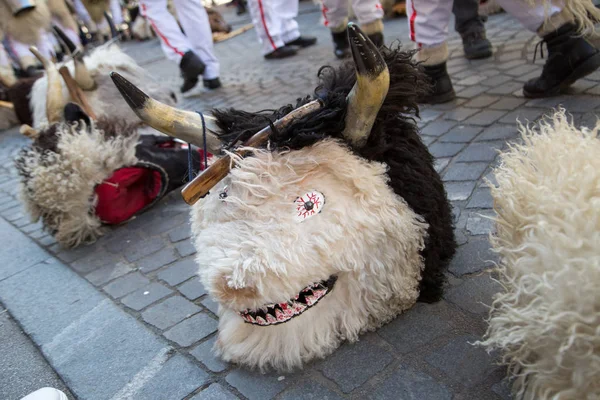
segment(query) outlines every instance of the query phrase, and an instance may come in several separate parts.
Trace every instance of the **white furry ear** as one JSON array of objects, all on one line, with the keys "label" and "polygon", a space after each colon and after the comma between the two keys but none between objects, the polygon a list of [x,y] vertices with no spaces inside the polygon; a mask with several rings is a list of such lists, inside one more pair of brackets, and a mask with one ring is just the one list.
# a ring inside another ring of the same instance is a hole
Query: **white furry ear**
[{"label": "white furry ear", "polygon": [[20,133],[32,139],[32,140],[36,139],[39,135],[39,133],[37,130],[26,124],[23,124],[20,128]]}]

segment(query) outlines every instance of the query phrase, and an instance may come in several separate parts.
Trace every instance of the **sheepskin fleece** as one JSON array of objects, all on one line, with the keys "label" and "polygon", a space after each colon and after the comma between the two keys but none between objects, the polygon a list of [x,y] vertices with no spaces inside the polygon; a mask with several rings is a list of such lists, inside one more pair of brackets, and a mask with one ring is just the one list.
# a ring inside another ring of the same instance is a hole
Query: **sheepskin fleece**
[{"label": "sheepskin fleece", "polygon": [[[290,370],[312,359],[326,356],[338,347],[342,340],[356,341],[360,333],[376,329],[415,304],[419,293],[419,283],[424,263],[421,255],[428,226],[389,185],[386,164],[368,161],[354,154],[342,141],[325,139],[311,146],[291,151],[254,150],[254,156],[236,160],[237,167],[212,190],[213,194],[195,204],[192,210],[192,226],[202,282],[219,305],[219,329],[217,351],[224,360],[262,369]],[[309,284],[327,279],[334,274],[338,279],[333,290],[311,309],[287,322],[276,326],[262,327],[245,323],[237,312],[291,299]],[[300,222],[295,221],[295,200],[312,189],[323,193],[326,201],[319,214]],[[228,187],[227,197],[222,201],[218,194]]]},{"label": "sheepskin fleece", "polygon": [[505,291],[496,295],[491,311],[488,331],[482,344],[490,350],[500,350],[504,361],[515,376],[514,389],[517,399],[536,400],[579,400],[600,398],[600,144],[597,136],[600,125],[591,131],[586,128],[579,130],[569,121],[563,110],[559,110],[552,118],[541,122],[537,128],[521,126],[522,144],[514,144],[500,157],[500,164],[495,171],[498,187],[491,187],[497,215],[497,237],[492,237],[493,247],[501,255],[500,279]]},{"label": "sheepskin fleece", "polygon": [[[97,85],[97,90],[85,92],[92,107],[99,118],[104,117],[116,120],[123,120],[129,124],[139,124],[139,119],[127,104],[110,78],[108,73],[115,71],[122,75],[139,87],[155,99],[169,105],[175,105],[171,90],[158,82],[115,44],[110,46],[97,48],[88,56],[83,58]],[[46,74],[37,80],[32,89],[30,103],[33,114],[33,127],[38,128],[47,123],[46,112],[46,103],[47,81]],[[65,84],[62,81],[64,99],[70,99],[69,93]],[[74,65],[71,60],[67,65],[72,75],[74,76]]]},{"label": "sheepskin fleece", "polygon": [[42,219],[45,227],[62,246],[71,247],[95,241],[102,233],[101,222],[93,212],[94,187],[110,176],[117,169],[126,165],[134,165],[137,161],[135,153],[138,134],[122,135],[105,135],[104,131],[92,125],[90,133],[85,125],[69,125],[61,122],[56,128],[57,142],[55,137],[50,136],[53,132],[51,128],[48,133],[49,137],[37,139],[31,147],[24,148],[15,162],[21,178],[20,196],[30,217],[35,221]]},{"label": "sheepskin fleece", "polygon": [[12,14],[9,7],[2,1],[0,1],[0,29],[17,40],[28,45],[37,45],[40,39],[40,32],[50,28],[51,18],[51,14],[45,1],[37,1],[35,9],[16,18]]}]

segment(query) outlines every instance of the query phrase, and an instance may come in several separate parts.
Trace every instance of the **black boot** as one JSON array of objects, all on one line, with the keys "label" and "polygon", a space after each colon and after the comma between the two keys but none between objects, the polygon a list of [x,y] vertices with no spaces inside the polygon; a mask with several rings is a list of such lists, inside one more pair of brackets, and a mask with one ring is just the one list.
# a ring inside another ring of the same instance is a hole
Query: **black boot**
[{"label": "black boot", "polygon": [[423,66],[424,71],[431,81],[432,86],[432,90],[426,97],[419,99],[419,103],[437,104],[451,101],[456,97],[451,80],[448,74],[445,62],[440,64],[429,66]]},{"label": "black boot", "polygon": [[486,36],[485,30],[481,31],[473,31],[463,34],[461,34],[465,56],[468,59],[481,59],[490,57],[492,54],[492,46],[490,42]]},{"label": "black boot", "polygon": [[334,45],[334,53],[337,58],[341,59],[350,57],[351,53],[348,40],[348,36],[347,30],[340,32],[332,32],[332,37]]},{"label": "black boot", "polygon": [[382,32],[378,32],[370,35],[368,35],[368,37],[373,43],[378,48],[384,45],[384,39],[383,34]]},{"label": "black boot", "polygon": [[204,73],[205,65],[193,51],[189,51],[184,54],[181,60],[180,65],[181,75],[184,81],[181,87],[181,92],[184,93],[190,90],[197,84],[198,80],[198,76]]},{"label": "black boot", "polygon": [[558,30],[543,37],[543,42],[547,43],[548,57],[540,77],[529,80],[523,87],[524,97],[533,98],[546,97],[556,95],[579,79],[590,74],[600,67],[600,51],[596,48],[584,37],[578,36],[576,25],[569,23],[562,26]]}]

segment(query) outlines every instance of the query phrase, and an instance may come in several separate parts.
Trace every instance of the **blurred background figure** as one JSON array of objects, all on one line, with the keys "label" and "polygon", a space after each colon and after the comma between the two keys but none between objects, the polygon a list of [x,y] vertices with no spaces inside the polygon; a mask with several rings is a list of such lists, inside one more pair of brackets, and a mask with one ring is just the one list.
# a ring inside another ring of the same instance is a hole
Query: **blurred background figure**
[{"label": "blurred background figure", "polygon": [[492,46],[487,38],[484,24],[487,20],[487,16],[481,16],[479,10],[480,0],[454,0],[452,10],[455,17],[455,31],[460,34],[462,39],[464,52],[467,59],[480,59],[492,56]]}]

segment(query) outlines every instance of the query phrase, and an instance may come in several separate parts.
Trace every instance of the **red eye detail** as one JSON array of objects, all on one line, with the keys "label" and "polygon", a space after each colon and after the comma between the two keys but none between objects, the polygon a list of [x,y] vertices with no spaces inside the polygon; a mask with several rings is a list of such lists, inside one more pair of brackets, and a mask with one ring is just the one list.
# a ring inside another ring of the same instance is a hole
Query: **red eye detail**
[{"label": "red eye detail", "polygon": [[298,198],[294,201],[295,207],[295,218],[297,222],[301,222],[310,217],[319,213],[324,204],[325,200],[323,194],[317,191],[311,191]]}]

